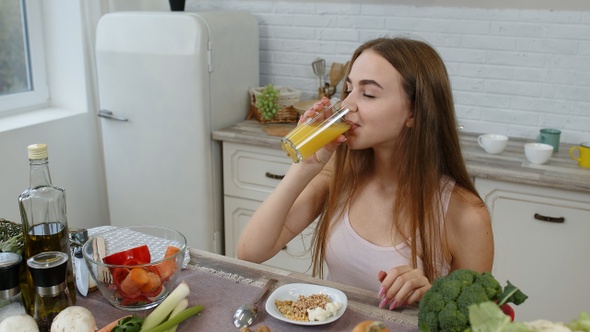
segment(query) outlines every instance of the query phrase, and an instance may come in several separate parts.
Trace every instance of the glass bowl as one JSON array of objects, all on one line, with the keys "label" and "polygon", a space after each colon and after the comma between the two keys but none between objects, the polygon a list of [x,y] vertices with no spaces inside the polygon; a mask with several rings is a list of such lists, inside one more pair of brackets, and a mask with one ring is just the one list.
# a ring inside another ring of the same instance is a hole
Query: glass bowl
[{"label": "glass bowl", "polygon": [[92,236],[83,246],[82,252],[91,275],[96,283],[101,294],[115,307],[126,310],[144,310],[157,306],[176,286],[177,277],[182,267],[187,246],[185,236],[175,230],[156,226],[134,226],[122,228],[112,228]]}]

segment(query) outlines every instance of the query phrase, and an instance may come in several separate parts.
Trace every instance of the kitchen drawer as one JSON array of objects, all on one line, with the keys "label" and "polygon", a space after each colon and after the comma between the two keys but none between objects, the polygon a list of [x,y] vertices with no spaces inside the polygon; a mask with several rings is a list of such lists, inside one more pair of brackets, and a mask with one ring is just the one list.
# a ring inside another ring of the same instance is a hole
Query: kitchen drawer
[{"label": "kitchen drawer", "polygon": [[[311,253],[310,250],[315,224],[315,222],[305,230],[288,243],[280,252],[262,264],[275,267],[298,272],[310,274]],[[229,256],[236,257],[237,253],[237,244],[239,237],[245,226],[256,209],[261,203],[258,201],[249,200],[241,198],[226,197],[224,211],[225,219],[225,242],[226,246],[225,255]]]},{"label": "kitchen drawer", "polygon": [[281,177],[285,175],[292,163],[283,150],[270,148],[264,148],[242,144],[224,142],[223,147],[223,153],[224,195],[229,196],[242,197],[254,200],[263,201],[276,186],[279,182]]}]

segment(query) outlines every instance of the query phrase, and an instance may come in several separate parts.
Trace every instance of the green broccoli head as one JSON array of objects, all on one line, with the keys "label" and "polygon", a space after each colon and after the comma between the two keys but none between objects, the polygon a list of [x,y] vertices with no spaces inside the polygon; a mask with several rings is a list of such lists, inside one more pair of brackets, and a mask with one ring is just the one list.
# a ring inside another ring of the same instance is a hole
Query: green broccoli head
[{"label": "green broccoli head", "polygon": [[502,288],[499,282],[494,278],[492,274],[488,272],[484,272],[476,278],[475,282],[483,287],[489,299],[495,298],[502,293]]},{"label": "green broccoli head", "polygon": [[470,285],[462,288],[460,294],[457,298],[456,301],[458,309],[461,312],[467,317],[468,315],[468,307],[473,304],[477,304],[491,300],[487,295],[485,290],[482,286],[477,283],[474,283]]},{"label": "green broccoli head", "polygon": [[495,278],[489,273],[478,273],[474,271],[465,269],[452,271],[449,275],[439,277],[432,283],[432,287],[424,295],[419,304],[418,322],[421,331],[428,331],[432,332],[441,331],[465,331],[469,326],[469,313],[468,308],[470,305],[495,300],[502,291],[502,288]]},{"label": "green broccoli head", "polygon": [[434,332],[439,331],[438,326],[438,314],[445,306],[445,300],[444,300],[441,292],[433,292],[428,291],[424,295],[422,299],[419,303],[419,309],[418,316],[420,324],[421,324],[425,327],[420,329]]},{"label": "green broccoli head", "polygon": [[441,331],[456,332],[463,332],[468,324],[468,317],[462,311],[458,310],[458,305],[454,302],[448,302],[445,306],[439,313],[438,318]]}]

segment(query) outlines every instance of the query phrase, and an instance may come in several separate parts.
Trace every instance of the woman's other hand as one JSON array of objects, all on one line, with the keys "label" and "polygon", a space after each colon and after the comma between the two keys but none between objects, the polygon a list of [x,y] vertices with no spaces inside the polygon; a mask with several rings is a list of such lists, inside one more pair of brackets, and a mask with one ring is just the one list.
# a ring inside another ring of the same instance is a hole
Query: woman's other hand
[{"label": "woman's other hand", "polygon": [[424,275],[422,270],[418,269],[414,269],[409,266],[399,266],[391,269],[390,272],[380,271],[377,276],[381,284],[380,290],[378,296],[381,300],[379,307],[391,310],[419,302],[425,292],[431,288],[430,282]]}]

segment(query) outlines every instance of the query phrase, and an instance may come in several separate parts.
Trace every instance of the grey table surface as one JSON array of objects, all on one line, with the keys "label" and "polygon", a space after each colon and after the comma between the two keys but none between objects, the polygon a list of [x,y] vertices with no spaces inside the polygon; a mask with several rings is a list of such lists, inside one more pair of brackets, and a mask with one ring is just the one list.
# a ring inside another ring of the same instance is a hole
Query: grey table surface
[{"label": "grey table surface", "polygon": [[[569,151],[573,144],[561,144],[558,152],[554,154],[546,164],[538,165],[529,163],[524,154],[524,144],[534,140],[510,137],[507,147],[501,154],[493,155],[488,154],[481,148],[477,142],[478,133],[462,132],[460,137],[464,156],[470,174],[474,177],[517,183],[545,186],[560,189],[590,193],[590,169],[578,166],[577,162],[570,157]],[[266,134],[273,131],[280,132],[295,127],[295,123],[269,124],[262,124],[255,120],[246,120],[212,132],[213,139],[218,141],[240,143],[256,146],[280,149],[280,137]]]}]

